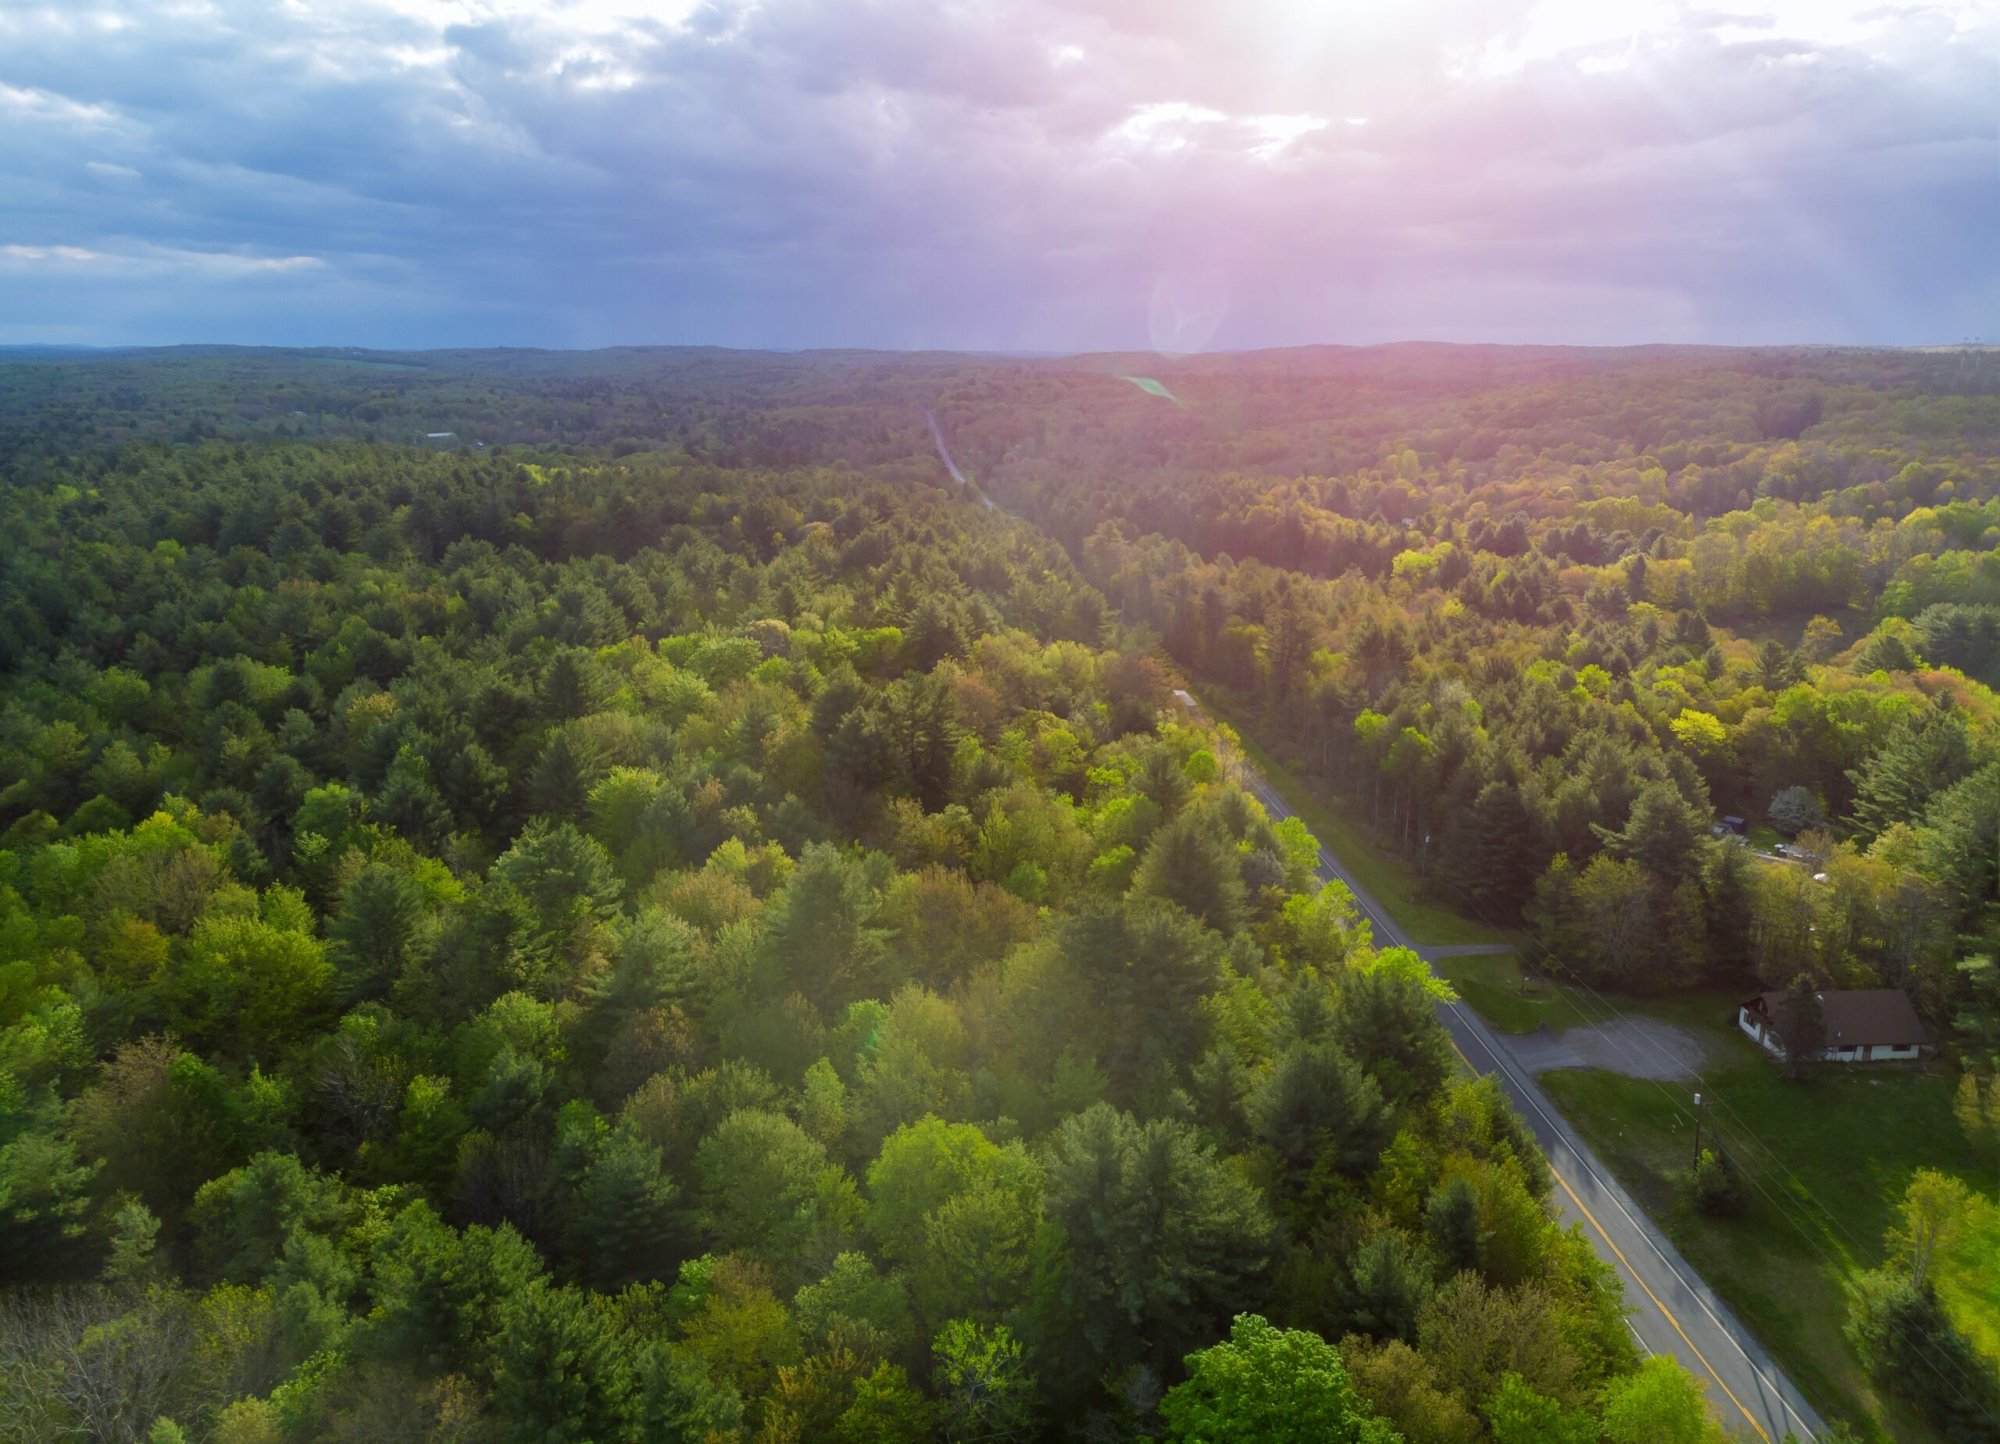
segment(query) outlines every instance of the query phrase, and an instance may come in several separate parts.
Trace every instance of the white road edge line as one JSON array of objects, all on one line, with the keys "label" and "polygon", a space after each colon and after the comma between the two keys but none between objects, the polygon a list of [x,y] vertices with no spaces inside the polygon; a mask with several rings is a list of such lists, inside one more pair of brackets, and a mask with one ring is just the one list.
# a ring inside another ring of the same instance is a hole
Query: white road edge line
[{"label": "white road edge line", "polygon": [[1685,1277],[1659,1246],[1650,1229],[1635,1219],[1603,1177],[1584,1159],[1564,1133],[1563,1125],[1544,1108],[1531,1088],[1525,1084],[1517,1063],[1502,1058],[1499,1051],[1485,1039],[1481,1024],[1472,1020],[1463,1003],[1448,1004],[1468,1023],[1468,1031],[1478,1039],[1497,1069],[1519,1085],[1521,1093],[1549,1125],[1577,1170],[1590,1179],[1602,1197],[1608,1199],[1637,1234],[1641,1236],[1663,1266],[1740,1355],[1749,1371],[1777,1400],[1784,1412],[1811,1438],[1815,1437],[1778,1387],[1749,1355],[1735,1331],[1710,1309],[1700,1290]]},{"label": "white road edge line", "polygon": [[[1673,1278],[1735,1350],[1753,1376],[1777,1401],[1784,1414],[1804,1432],[1807,1441],[1817,1438],[1778,1386],[1750,1355],[1735,1331],[1711,1310],[1699,1287],[1691,1284],[1660,1247],[1649,1228],[1633,1217],[1618,1195],[1576,1149],[1567,1136],[1564,1123],[1549,1113],[1537,1096],[1539,1089],[1510,1059],[1501,1058],[1501,1048],[1487,1039],[1483,1023],[1460,1002],[1448,1004],[1488,1055],[1496,1071],[1515,1084],[1522,1097],[1535,1109],[1568,1155],[1575,1169],[1591,1181],[1601,1197],[1608,1198]],[[1400,929],[1394,928],[1356,894],[1337,861],[1324,846],[1319,851],[1320,867],[1348,886],[1358,911],[1391,946],[1413,946],[1397,940]],[[1258,773],[1252,790],[1261,803],[1287,817],[1295,815],[1277,791]]]}]

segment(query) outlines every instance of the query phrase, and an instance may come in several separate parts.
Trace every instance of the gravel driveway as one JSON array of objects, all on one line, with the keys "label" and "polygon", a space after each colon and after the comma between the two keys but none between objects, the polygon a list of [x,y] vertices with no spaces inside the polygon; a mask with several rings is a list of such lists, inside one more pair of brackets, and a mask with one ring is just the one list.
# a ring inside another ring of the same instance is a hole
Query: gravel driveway
[{"label": "gravel driveway", "polygon": [[1639,1078],[1672,1081],[1692,1078],[1706,1062],[1706,1052],[1701,1039],[1673,1025],[1646,1018],[1624,1018],[1596,1027],[1505,1036],[1505,1041],[1521,1065],[1535,1074],[1562,1068],[1600,1068]]}]

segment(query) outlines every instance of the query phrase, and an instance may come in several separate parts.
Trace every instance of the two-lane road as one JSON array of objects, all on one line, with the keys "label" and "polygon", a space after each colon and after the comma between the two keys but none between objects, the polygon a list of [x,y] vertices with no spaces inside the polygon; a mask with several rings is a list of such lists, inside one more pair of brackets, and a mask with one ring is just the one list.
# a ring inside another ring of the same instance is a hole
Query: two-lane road
[{"label": "two-lane road", "polygon": [[[1823,1427],[1819,1416],[1573,1131],[1504,1044],[1468,1006],[1441,1004],[1439,1014],[1463,1060],[1475,1071],[1495,1075],[1547,1154],[1557,1181],[1557,1200],[1564,1219],[1580,1223],[1600,1254],[1615,1267],[1626,1290],[1632,1330],[1646,1353],[1671,1353],[1707,1385],[1719,1416],[1736,1435],[1775,1442],[1792,1432],[1802,1441],[1815,1440]],[[1346,884],[1382,946],[1417,946],[1328,850],[1319,853],[1321,878]],[[1292,815],[1292,809],[1254,768],[1237,758],[1244,784],[1276,819]],[[1200,705],[1185,691],[1176,694],[1191,709]]]}]

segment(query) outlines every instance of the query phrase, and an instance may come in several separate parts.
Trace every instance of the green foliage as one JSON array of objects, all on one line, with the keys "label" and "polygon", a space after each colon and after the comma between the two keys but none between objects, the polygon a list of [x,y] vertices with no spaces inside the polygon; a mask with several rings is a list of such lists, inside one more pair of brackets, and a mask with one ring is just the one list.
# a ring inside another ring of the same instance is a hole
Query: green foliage
[{"label": "green foliage", "polygon": [[[1049,1372],[1090,1379],[1145,1361],[1163,1373],[1195,1343],[1217,1331],[1234,1303],[1257,1294],[1271,1261],[1274,1228],[1264,1202],[1250,1184],[1203,1145],[1191,1129],[1165,1119],[1143,1124],[1101,1102],[1061,1124],[1047,1145],[1047,1214],[1059,1232],[1059,1263],[1042,1304],[1054,1313],[1045,1323]],[[1170,1270],[1157,1267],[1164,1258],[1178,1261]]]},{"label": "green foliage", "polygon": [[1735,1164],[1728,1154],[1704,1148],[1689,1177],[1688,1190],[1691,1201],[1700,1212],[1717,1217],[1733,1217],[1741,1215],[1749,1205],[1748,1190]]},{"label": "green foliage", "polygon": [[1454,1060],[1449,1039],[1435,1014],[1436,997],[1426,968],[1419,977],[1406,967],[1376,966],[1359,969],[1342,982],[1332,1024],[1334,1037],[1351,1057],[1362,1061],[1391,1109],[1407,1109],[1436,1094],[1450,1075]]},{"label": "green foliage", "polygon": [[57,1271],[77,1255],[90,1203],[89,1188],[96,1168],[81,1158],[74,1143],[43,1130],[22,1131],[0,1147],[0,1238],[22,1277]]},{"label": "green foliage", "polygon": [[1461,1176],[1449,1180],[1431,1194],[1425,1205],[1425,1234],[1432,1251],[1448,1273],[1480,1268],[1484,1250],[1478,1196],[1471,1181]]},{"label": "green foliage", "polygon": [[1035,1417],[1034,1380],[1026,1364],[1022,1346],[1004,1326],[987,1329],[967,1320],[952,1320],[941,1329],[932,1344],[943,1407],[943,1435],[954,1444],[991,1440],[1008,1444],[1033,1438]]},{"label": "green foliage", "polygon": [[1341,1303],[1350,1330],[1375,1338],[1414,1341],[1420,1315],[1431,1294],[1433,1285],[1431,1262],[1408,1235],[1395,1231],[1382,1231],[1360,1245],[1349,1265],[1349,1280]]},{"label": "green foliage", "polygon": [[1662,1354],[1649,1357],[1634,1374],[1615,1380],[1606,1388],[1602,1424],[1604,1438],[1614,1444],[1718,1444],[1727,1437],[1711,1415],[1701,1384],[1678,1361]]},{"label": "green foliage", "polygon": [[1623,830],[1602,833],[1606,848],[1615,855],[1637,862],[1652,877],[1672,884],[1691,880],[1698,866],[1698,848],[1706,820],[1671,783],[1661,782],[1646,787],[1636,795]]},{"label": "green foliage", "polygon": [[1358,1175],[1369,1171],[1391,1134],[1393,1121],[1378,1084],[1339,1045],[1300,1043],[1278,1059],[1249,1102],[1248,1109],[1257,1138],[1271,1150],[1292,1189],[1305,1189],[1327,1169]]},{"label": "green foliage", "polygon": [[322,1236],[337,1230],[350,1214],[352,1203],[340,1181],[320,1175],[289,1154],[262,1153],[248,1163],[203,1185],[196,1193],[190,1213],[202,1259],[215,1276],[234,1282],[253,1282],[266,1278],[298,1234]]},{"label": "green foliage", "polygon": [[1223,933],[1232,932],[1241,919],[1245,891],[1237,859],[1224,840],[1199,815],[1189,812],[1175,818],[1155,832],[1134,875],[1131,888],[1136,895],[1175,903],[1199,920]]},{"label": "green foliage", "polygon": [[1853,820],[1858,836],[1869,841],[1897,823],[1915,823],[1922,819],[1936,793],[1958,782],[1971,770],[1973,753],[1969,725],[1961,710],[1941,703],[1918,712],[1899,725],[1860,769],[1848,775],[1854,789]]},{"label": "green foliage", "polygon": [[633,1427],[637,1437],[669,1439],[728,1439],[736,1436],[744,1424],[745,1408],[740,1394],[728,1383],[716,1380],[700,1359],[688,1350],[654,1340],[641,1345],[633,1368],[637,1393]]},{"label": "green foliage", "polygon": [[273,926],[255,917],[206,915],[197,923],[167,990],[168,1016],[184,1034],[245,1057],[272,1056],[290,1039],[298,1036],[322,1015],[331,998],[335,976],[322,944],[311,936]]},{"label": "green foliage", "polygon": [[839,1254],[821,1280],[800,1288],[792,1303],[800,1335],[811,1343],[852,1336],[859,1329],[869,1330],[891,1346],[904,1345],[911,1328],[908,1300],[899,1280],[879,1274],[867,1254],[852,1251]]},{"label": "green foliage", "polygon": [[606,1289],[670,1273],[684,1235],[678,1191],[664,1169],[659,1149],[628,1128],[617,1128],[595,1144],[576,1181],[573,1217],[569,1220],[570,1255],[583,1261],[585,1277],[595,1286]]},{"label": "green foliage", "polygon": [[1598,1444],[1600,1433],[1598,1422],[1583,1411],[1566,1409],[1556,1400],[1537,1393],[1516,1373],[1503,1374],[1499,1388],[1484,1406],[1493,1444]]},{"label": "green foliage", "polygon": [[1973,1441],[1993,1438],[1994,1421],[2000,1418],[2000,1389],[1946,1314],[1932,1285],[1908,1275],[1879,1269],[1859,1275],[1852,1284],[1846,1335],[1865,1365],[1880,1382],[1917,1406],[1948,1439]]},{"label": "green foliage", "polygon": [[1220,982],[1221,961],[1214,934],[1183,913],[1133,900],[1116,907],[1088,901],[1052,930],[1058,970],[1072,980],[1079,1004],[1087,998],[1093,1015],[1085,1045],[1109,1078],[1114,1098],[1131,1098],[1166,1071],[1199,1054],[1208,1026],[1198,1002]]},{"label": "green foliage", "polygon": [[566,1444],[629,1436],[640,1398],[631,1342],[621,1335],[607,1301],[577,1289],[538,1282],[508,1297],[502,1307],[495,1346],[494,1405],[506,1438],[524,1444]]},{"label": "green foliage", "polygon": [[425,896],[419,883],[405,871],[380,864],[369,864],[349,884],[338,913],[329,921],[327,931],[343,995],[351,1000],[381,997],[406,968],[422,960],[421,931],[425,921]]},{"label": "green foliage", "polygon": [[723,1249],[741,1249],[758,1256],[785,1273],[795,1273],[816,1252],[830,1258],[858,1221],[860,1206],[850,1179],[828,1159],[824,1148],[789,1119],[753,1108],[731,1112],[701,1144],[695,1157],[702,1217],[707,1232]]},{"label": "green foliage", "polygon": [[1366,1408],[1351,1384],[1338,1351],[1317,1336],[1303,1331],[1276,1329],[1259,1316],[1246,1314],[1235,1319],[1227,1340],[1188,1357],[1188,1379],[1168,1392],[1161,1406],[1168,1439],[1193,1444],[1219,1444],[1225,1440],[1254,1439],[1283,1444],[1395,1444],[1401,1436]]},{"label": "green foliage", "polygon": [[[2000,1043],[1989,967],[2000,785],[1994,757],[1995,468],[1952,432],[1926,355],[1791,357],[1787,380],[1701,358],[1292,358],[1279,392],[1249,363],[1209,362],[1171,436],[1054,363],[661,356],[443,354],[388,370],[354,357],[130,355],[0,365],[0,1225],[6,1313],[35,1343],[5,1360],[23,1437],[831,1439],[1235,1436],[1397,1428],[1411,1440],[1566,1432],[1586,1409],[1677,1410],[1672,1383],[1634,1374],[1612,1285],[1546,1217],[1547,1169],[1497,1092],[1452,1082],[1435,981],[1414,953],[1378,949],[1302,823],[1271,820],[1238,783],[1239,741],[1172,696],[1180,684],[1242,711],[1398,879],[1390,904],[1530,921],[1551,969],[1633,989],[1792,979],[1907,987],[1981,1079]],[[1849,836],[1812,841],[1825,881],[1709,839],[1710,809],[1753,817],[1785,788],[1804,788]],[[1893,1255],[1961,1310],[1986,1223],[1939,1232],[1920,1213]],[[920,392],[1022,522],[939,490]],[[1340,1361],[1312,1335],[1231,1321],[1249,1309],[1351,1336]],[[445,452],[382,442],[443,426],[490,444]]]},{"label": "green foliage", "polygon": [[1026,1303],[1043,1206],[1043,1170],[1019,1145],[997,1146],[970,1125],[945,1123],[933,1117],[902,1128],[885,1140],[867,1175],[869,1230],[884,1257],[909,1269],[912,1294],[921,1314],[934,1319],[954,1307],[983,1322],[998,1322]]},{"label": "green foliage", "polygon": [[475,1226],[460,1231],[447,1226],[428,1205],[412,1203],[391,1218],[371,1252],[369,1288],[376,1305],[368,1320],[366,1347],[383,1358],[424,1361],[439,1373],[466,1373],[482,1379],[491,1377],[504,1306],[543,1276],[543,1265],[532,1246],[506,1225],[493,1229]]},{"label": "green foliage", "polygon": [[1784,1052],[1788,1074],[1794,1077],[1801,1077],[1827,1046],[1825,1014],[1817,983],[1809,976],[1802,973],[1795,977],[1780,997],[1774,1010],[1773,1026]]}]

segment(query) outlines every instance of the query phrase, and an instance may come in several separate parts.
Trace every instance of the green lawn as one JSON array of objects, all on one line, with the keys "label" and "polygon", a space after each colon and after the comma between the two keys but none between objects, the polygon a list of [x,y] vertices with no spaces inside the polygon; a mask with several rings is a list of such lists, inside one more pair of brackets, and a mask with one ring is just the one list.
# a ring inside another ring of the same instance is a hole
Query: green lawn
[{"label": "green lawn", "polygon": [[[1844,1339],[1846,1278],[1883,1260],[1882,1240],[1909,1177],[1919,1166],[1947,1169],[1992,1192],[1952,1115],[1950,1084],[1936,1073],[1825,1070],[1806,1082],[1792,1083],[1733,1026],[1735,993],[1704,992],[1656,999],[1601,998],[1524,974],[1515,954],[1441,958],[1432,965],[1488,1023],[1506,1034],[1572,1027],[1605,1016],[1607,1006],[1677,1024],[1704,1039],[1710,1060],[1703,1075],[1705,1140],[1720,1139],[1752,1183],[1750,1208],[1737,1220],[1709,1220],[1685,1206],[1677,1186],[1694,1144],[1688,1117],[1689,1084],[1664,1085],[1599,1070],[1563,1070],[1542,1075],[1544,1088],[1614,1173],[1821,1411],[1886,1444],[1944,1444],[1909,1408],[1877,1391]],[[1415,871],[1340,806],[1340,799],[1240,731],[1240,709],[1211,685],[1203,687],[1203,703],[1238,728],[1243,751],[1366,888],[1418,943],[1435,946],[1518,942],[1518,935],[1464,918],[1425,895]],[[1990,1350],[2000,1345],[2000,1238],[1979,1237],[1963,1243],[1942,1291],[1976,1342]]]},{"label": "green lawn", "polygon": [[1961,1241],[1946,1258],[1939,1282],[1940,1293],[1974,1345],[1991,1358],[2000,1362],[2000,1205],[1986,1210],[1971,1235]]},{"label": "green lawn", "polygon": [[1503,946],[1515,941],[1507,930],[1470,920],[1426,895],[1415,870],[1390,848],[1372,839],[1366,824],[1345,814],[1336,796],[1273,754],[1243,729],[1242,715],[1214,684],[1204,684],[1200,695],[1204,706],[1237,729],[1243,753],[1284,797],[1320,841],[1418,944],[1436,946],[1490,943]]},{"label": "green lawn", "polygon": [[1846,1418],[1878,1440],[1931,1441],[1937,1437],[1905,1408],[1881,1395],[1863,1373],[1840,1331],[1847,1315],[1843,1283],[1852,1273],[1882,1262],[1882,1239],[1908,1178],[1920,1165],[1948,1169],[1977,1183],[1977,1163],[1952,1115],[1949,1084],[1936,1074],[1826,1070],[1806,1082],[1789,1082],[1727,1023],[1728,995],[1700,994],[1663,1002],[1616,1000],[1618,1008],[1675,1022],[1705,1039],[1711,1060],[1700,1085],[1707,1096],[1705,1139],[1719,1138],[1753,1184],[1750,1211],[1734,1220],[1707,1219],[1684,1206],[1676,1185],[1693,1149],[1686,1102],[1692,1085],[1660,1085],[1597,1070],[1564,1070],[1543,1075],[1542,1084],[1593,1148],[1826,1415]]},{"label": "green lawn", "polygon": [[1527,977],[1514,953],[1444,958],[1432,962],[1432,969],[1455,988],[1461,997],[1497,1030],[1506,1033],[1529,1033],[1541,1028],[1559,1030],[1588,1022],[1567,991],[1544,980]]}]

